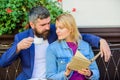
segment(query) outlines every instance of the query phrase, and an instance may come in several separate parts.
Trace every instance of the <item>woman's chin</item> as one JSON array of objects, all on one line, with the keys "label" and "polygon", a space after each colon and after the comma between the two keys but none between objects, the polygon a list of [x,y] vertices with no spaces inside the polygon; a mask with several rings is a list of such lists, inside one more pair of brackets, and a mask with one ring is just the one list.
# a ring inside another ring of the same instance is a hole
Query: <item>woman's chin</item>
[{"label": "woman's chin", "polygon": [[58,40],[62,40],[62,38],[58,38]]}]

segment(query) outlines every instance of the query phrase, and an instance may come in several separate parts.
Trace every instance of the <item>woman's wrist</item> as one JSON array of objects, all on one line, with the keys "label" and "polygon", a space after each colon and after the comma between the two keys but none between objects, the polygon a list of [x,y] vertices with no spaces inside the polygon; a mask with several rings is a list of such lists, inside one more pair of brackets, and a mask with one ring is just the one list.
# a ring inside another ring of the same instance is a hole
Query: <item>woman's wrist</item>
[{"label": "woman's wrist", "polygon": [[70,74],[71,70],[66,70],[64,74],[65,74],[65,75],[67,78]]},{"label": "woman's wrist", "polygon": [[65,72],[65,76],[68,77],[69,75],[69,74],[66,70]]},{"label": "woman's wrist", "polygon": [[94,74],[93,73],[90,69],[90,73],[87,75],[86,76],[86,77],[90,77]]}]

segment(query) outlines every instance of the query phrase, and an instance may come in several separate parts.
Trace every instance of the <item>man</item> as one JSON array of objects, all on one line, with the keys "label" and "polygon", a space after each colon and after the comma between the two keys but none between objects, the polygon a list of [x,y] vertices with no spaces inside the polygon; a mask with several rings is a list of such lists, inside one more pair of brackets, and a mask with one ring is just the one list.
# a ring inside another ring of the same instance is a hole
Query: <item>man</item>
[{"label": "man", "polygon": [[[50,24],[50,15],[49,11],[45,8],[41,6],[39,6],[31,9],[29,13],[29,23],[31,27],[31,28],[23,32],[16,34],[15,36],[13,45],[0,57],[0,67],[4,67],[9,65],[15,60],[19,57],[21,59],[22,71],[18,77],[17,76],[17,80],[24,80],[37,78],[40,79],[44,79],[46,74],[46,63],[45,56],[47,46],[51,43],[57,39],[56,31],[55,29],[55,25]],[[82,36],[84,40],[85,40],[94,46],[98,47],[100,41],[100,47],[101,51],[105,54],[107,54],[107,56],[105,56],[106,60],[108,60],[110,56],[111,53],[110,52],[109,47],[104,39],[100,39],[99,37],[93,35],[87,34],[83,34]],[[36,38],[36,37],[41,39],[40,44],[40,45],[35,44],[35,42],[34,38]],[[109,49],[104,49],[104,47],[108,48]]]}]

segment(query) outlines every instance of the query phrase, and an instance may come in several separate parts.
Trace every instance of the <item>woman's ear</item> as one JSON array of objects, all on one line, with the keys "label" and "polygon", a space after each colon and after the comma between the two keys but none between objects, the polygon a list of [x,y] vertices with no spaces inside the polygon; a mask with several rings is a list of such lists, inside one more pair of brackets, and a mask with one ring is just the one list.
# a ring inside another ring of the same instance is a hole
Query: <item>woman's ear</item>
[{"label": "woman's ear", "polygon": [[73,33],[73,29],[71,27],[70,29],[70,33]]}]

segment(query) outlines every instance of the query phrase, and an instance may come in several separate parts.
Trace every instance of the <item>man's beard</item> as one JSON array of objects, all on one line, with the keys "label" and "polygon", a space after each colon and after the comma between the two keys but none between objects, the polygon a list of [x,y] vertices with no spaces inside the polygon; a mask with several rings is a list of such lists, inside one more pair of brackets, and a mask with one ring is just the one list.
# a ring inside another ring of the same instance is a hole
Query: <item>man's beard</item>
[{"label": "man's beard", "polygon": [[34,32],[37,37],[41,38],[42,37],[45,41],[47,39],[49,34],[50,30],[47,30],[41,33],[39,33],[35,28]]}]

